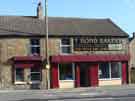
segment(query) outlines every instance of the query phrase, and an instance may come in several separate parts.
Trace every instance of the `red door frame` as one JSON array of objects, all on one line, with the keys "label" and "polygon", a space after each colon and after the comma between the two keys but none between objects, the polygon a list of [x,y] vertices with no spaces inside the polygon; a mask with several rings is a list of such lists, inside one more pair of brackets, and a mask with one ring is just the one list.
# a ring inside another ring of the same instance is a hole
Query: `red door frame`
[{"label": "red door frame", "polygon": [[79,65],[76,64],[75,71],[75,87],[80,87],[80,69]]},{"label": "red door frame", "polygon": [[91,87],[95,86],[98,86],[99,81],[98,76],[98,63],[96,64],[91,64],[88,71],[89,81],[89,86],[93,86]]},{"label": "red door frame", "polygon": [[128,70],[127,63],[128,62],[122,62],[122,84],[127,84],[128,79],[127,81],[128,78],[127,75]]},{"label": "red door frame", "polygon": [[52,64],[51,67],[51,88],[59,88],[59,83],[58,70],[58,64]]}]

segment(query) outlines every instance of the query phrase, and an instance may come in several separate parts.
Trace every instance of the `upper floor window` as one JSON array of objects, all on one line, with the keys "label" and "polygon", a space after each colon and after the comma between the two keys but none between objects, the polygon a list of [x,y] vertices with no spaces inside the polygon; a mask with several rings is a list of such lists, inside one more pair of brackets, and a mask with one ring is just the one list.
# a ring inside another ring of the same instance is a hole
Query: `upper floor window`
[{"label": "upper floor window", "polygon": [[33,55],[40,55],[40,40],[38,39],[31,39],[30,42],[30,53]]},{"label": "upper floor window", "polygon": [[63,54],[67,54],[71,53],[71,40],[68,38],[62,38],[61,41],[61,53]]}]

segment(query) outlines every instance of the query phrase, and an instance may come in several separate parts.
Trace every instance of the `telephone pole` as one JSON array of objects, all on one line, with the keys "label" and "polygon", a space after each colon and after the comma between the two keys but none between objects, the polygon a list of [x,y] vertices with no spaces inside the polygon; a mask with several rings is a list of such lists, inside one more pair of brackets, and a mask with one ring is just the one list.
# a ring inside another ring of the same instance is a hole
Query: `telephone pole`
[{"label": "telephone pole", "polygon": [[46,41],[46,69],[47,73],[46,71],[47,76],[46,74],[47,78],[47,89],[51,88],[50,87],[50,66],[49,57],[49,53],[48,40],[48,0],[45,0],[45,27]]}]

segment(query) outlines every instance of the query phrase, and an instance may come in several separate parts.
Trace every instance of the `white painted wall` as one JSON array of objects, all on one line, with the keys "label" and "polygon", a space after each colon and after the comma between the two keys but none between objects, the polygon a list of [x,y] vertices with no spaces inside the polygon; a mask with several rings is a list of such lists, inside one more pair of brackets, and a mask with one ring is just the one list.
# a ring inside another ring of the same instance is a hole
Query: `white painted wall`
[{"label": "white painted wall", "polygon": [[74,80],[60,80],[59,82],[60,88],[74,88]]}]

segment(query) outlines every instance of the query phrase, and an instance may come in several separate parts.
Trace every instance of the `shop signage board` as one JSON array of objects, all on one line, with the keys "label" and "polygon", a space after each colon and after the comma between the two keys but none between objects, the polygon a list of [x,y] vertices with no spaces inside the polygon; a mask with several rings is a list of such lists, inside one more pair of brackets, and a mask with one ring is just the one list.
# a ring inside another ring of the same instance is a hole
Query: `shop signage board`
[{"label": "shop signage board", "polygon": [[91,37],[77,37],[73,39],[74,41],[74,51],[102,51],[117,50],[121,50],[122,48],[122,39],[114,38],[100,37],[93,37],[95,38]]}]

